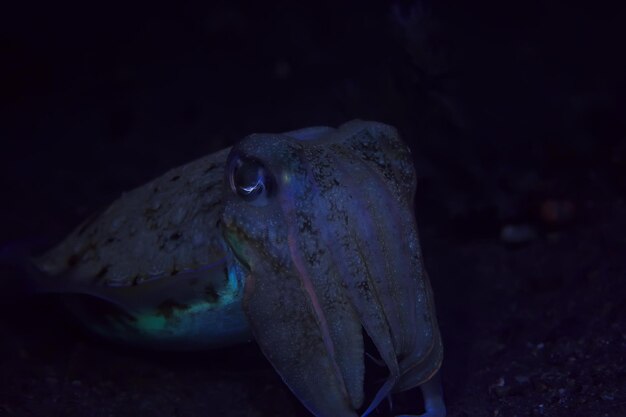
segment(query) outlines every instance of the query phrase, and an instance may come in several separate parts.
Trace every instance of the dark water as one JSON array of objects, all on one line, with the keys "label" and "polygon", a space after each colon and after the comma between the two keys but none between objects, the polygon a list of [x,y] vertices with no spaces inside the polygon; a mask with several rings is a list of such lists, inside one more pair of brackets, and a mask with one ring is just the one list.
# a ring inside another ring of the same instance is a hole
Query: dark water
[{"label": "dark water", "polygon": [[[420,12],[409,2],[387,3],[280,1],[247,5],[242,2],[192,2],[185,6],[110,2],[75,4],[14,3],[0,14],[0,110],[1,164],[0,242],[3,262],[0,307],[0,416],[281,416],[308,415],[253,344],[224,350],[181,354],[145,351],[113,345],[84,333],[52,298],[23,298],[22,271],[13,262],[24,250],[60,239],[82,220],[126,191],[174,167],[232,144],[248,133],[285,131],[318,124],[336,125],[356,117],[395,124],[412,148],[418,172],[417,215],[427,267],[433,283],[446,352],[443,373],[449,416],[626,416],[626,329],[624,299],[626,292],[626,144],[623,47],[625,14],[616,7],[550,2],[441,2]],[[392,413],[384,403],[377,415],[420,411],[418,391],[396,395]]]}]

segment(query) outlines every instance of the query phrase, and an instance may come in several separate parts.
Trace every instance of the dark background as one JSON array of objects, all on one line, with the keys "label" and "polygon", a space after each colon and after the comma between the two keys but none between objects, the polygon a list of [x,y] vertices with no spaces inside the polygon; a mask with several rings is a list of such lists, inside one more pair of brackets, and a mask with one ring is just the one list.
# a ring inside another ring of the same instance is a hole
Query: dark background
[{"label": "dark background", "polygon": [[[318,124],[336,125],[356,117],[394,124],[412,148],[419,177],[416,207],[424,254],[435,292],[446,352],[443,373],[449,416],[626,416],[626,182],[625,69],[626,14],[616,6],[560,1],[355,2],[303,1],[246,2],[225,1],[160,4],[103,2],[75,4],[16,2],[0,9],[0,248],[2,280],[0,303],[0,416],[307,416],[306,412],[279,379],[254,345],[194,354],[154,353],[112,345],[84,333],[54,300],[24,298],[13,293],[15,283],[24,277],[16,262],[27,251],[58,240],[93,211],[166,170],[222,148],[253,132],[279,132]],[[418,390],[395,396],[393,412],[420,412]],[[384,403],[375,416],[394,415]]]}]

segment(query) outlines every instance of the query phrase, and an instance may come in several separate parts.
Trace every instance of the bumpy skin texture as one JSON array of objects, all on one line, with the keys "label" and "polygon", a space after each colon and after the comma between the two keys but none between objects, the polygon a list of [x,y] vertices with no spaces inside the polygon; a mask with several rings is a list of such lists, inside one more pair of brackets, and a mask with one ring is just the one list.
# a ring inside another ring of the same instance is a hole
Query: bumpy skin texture
[{"label": "bumpy skin texture", "polygon": [[65,273],[64,278],[82,281],[89,277],[96,283],[112,286],[131,286],[162,276],[171,276],[182,270],[212,263],[223,257],[221,236],[216,231],[216,223],[222,211],[221,199],[224,164],[230,149],[225,149],[219,152],[177,168],[141,187],[124,194],[113,204],[97,216],[93,216],[81,225],[65,240],[38,261],[41,269],[48,274],[55,276]]},{"label": "bumpy skin texture", "polygon": [[[413,209],[416,180],[410,153],[392,126],[356,120],[336,128],[314,127],[281,134],[254,134],[243,139],[239,144],[171,171],[148,184],[126,194],[98,216],[87,221],[58,246],[34,262],[48,277],[41,284],[51,291],[86,294],[106,300],[119,308],[94,325],[96,331],[123,341],[168,348],[202,348],[233,343],[250,338],[250,329],[269,361],[300,400],[315,416],[352,417],[367,403],[366,415],[391,393],[422,385],[427,407],[434,404],[432,416],[445,413],[437,383],[429,382],[442,362],[442,346],[435,315],[432,292],[422,262]],[[368,333],[390,375],[373,399],[364,399],[364,354],[363,331]],[[87,323],[94,317],[79,308],[76,313]]]},{"label": "bumpy skin texture", "polygon": [[[363,403],[364,358],[362,328],[368,333],[389,371],[389,377],[364,414],[368,414],[389,392],[405,390],[420,385],[432,377],[442,362],[442,347],[435,316],[432,292],[422,262],[413,209],[415,174],[409,151],[393,128],[379,123],[354,121],[302,141],[296,135],[252,135],[233,147],[227,163],[225,187],[231,186],[232,194],[225,193],[223,223],[225,238],[248,273],[243,304],[255,337],[265,354],[286,382],[315,416],[354,416]],[[241,198],[232,179],[238,161],[251,161],[262,166],[268,186],[253,204]]]}]

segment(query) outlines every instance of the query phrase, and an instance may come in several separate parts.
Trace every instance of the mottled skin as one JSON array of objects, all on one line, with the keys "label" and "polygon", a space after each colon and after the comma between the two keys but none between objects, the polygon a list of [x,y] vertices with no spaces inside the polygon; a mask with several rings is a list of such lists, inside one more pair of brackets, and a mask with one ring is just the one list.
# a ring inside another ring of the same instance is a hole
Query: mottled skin
[{"label": "mottled skin", "polygon": [[[106,317],[96,319],[89,309],[76,315],[91,328],[104,335],[124,342],[169,349],[191,349],[221,346],[252,339],[241,308],[241,299],[243,291],[243,275],[235,268],[227,269],[227,252],[218,224],[223,208],[222,199],[224,167],[229,148],[174,169],[143,186],[124,194],[104,211],[84,222],[60,244],[35,261],[37,267],[47,275],[39,284],[45,290],[63,293],[88,294],[108,301],[120,308],[108,311]],[[81,304],[94,302],[86,298]]]},{"label": "mottled skin", "polygon": [[99,217],[78,228],[67,240],[37,261],[39,268],[51,276],[48,286],[56,291],[89,294],[113,302],[124,314],[111,315],[107,326],[100,324],[97,330],[122,340],[171,347],[202,347],[232,343],[249,337],[249,329],[268,359],[305,406],[316,416],[353,417],[364,404],[364,330],[372,340],[389,374],[374,399],[367,399],[366,416],[390,393],[421,386],[428,417],[446,415],[436,374],[442,362],[442,346],[435,315],[432,292],[422,262],[413,209],[416,180],[410,152],[392,127],[375,122],[353,121],[336,128],[317,127],[281,134],[254,134],[233,147],[174,170],[146,185],[123,196]]},{"label": "mottled skin", "polygon": [[230,148],[172,170],[147,184],[121,196],[117,201],[102,212],[84,222],[64,241],[41,259],[40,263],[46,272],[55,275],[61,272],[70,272],[72,279],[82,280],[92,276],[94,283],[113,286],[127,286],[138,284],[161,275],[174,275],[184,269],[212,263],[223,255],[221,237],[214,229],[222,210],[222,185],[225,160]]},{"label": "mottled skin", "polygon": [[236,160],[250,160],[263,165],[271,180],[266,192],[251,203],[240,198],[235,189],[225,197],[223,220],[226,240],[248,272],[243,305],[257,341],[266,355],[290,387],[313,413],[319,416],[352,416],[363,403],[363,382],[364,376],[362,327],[369,334],[389,372],[389,377],[368,409],[366,414],[393,390],[403,390],[417,386],[430,379],[441,365],[442,349],[435,316],[431,289],[423,268],[413,210],[415,175],[409,151],[392,128],[381,124],[356,121],[343,125],[339,129],[305,141],[286,135],[252,135],[233,147],[227,165],[226,181]]}]

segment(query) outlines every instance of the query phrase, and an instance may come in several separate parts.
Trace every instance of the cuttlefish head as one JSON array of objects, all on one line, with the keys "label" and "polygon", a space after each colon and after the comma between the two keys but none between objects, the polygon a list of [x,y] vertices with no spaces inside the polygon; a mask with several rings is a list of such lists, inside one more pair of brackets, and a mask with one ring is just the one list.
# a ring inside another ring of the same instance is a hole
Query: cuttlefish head
[{"label": "cuttlefish head", "polygon": [[441,364],[441,348],[430,287],[423,268],[413,210],[415,174],[410,153],[393,128],[379,123],[352,121],[337,129],[314,128],[283,134],[258,134],[247,137],[231,150],[225,170],[224,211],[221,221],[223,233],[235,263],[246,274],[243,307],[255,337],[265,355],[289,387],[315,416],[355,416],[364,403],[364,330],[371,339],[390,375],[364,413],[368,414],[390,392],[414,387],[429,379]]}]

